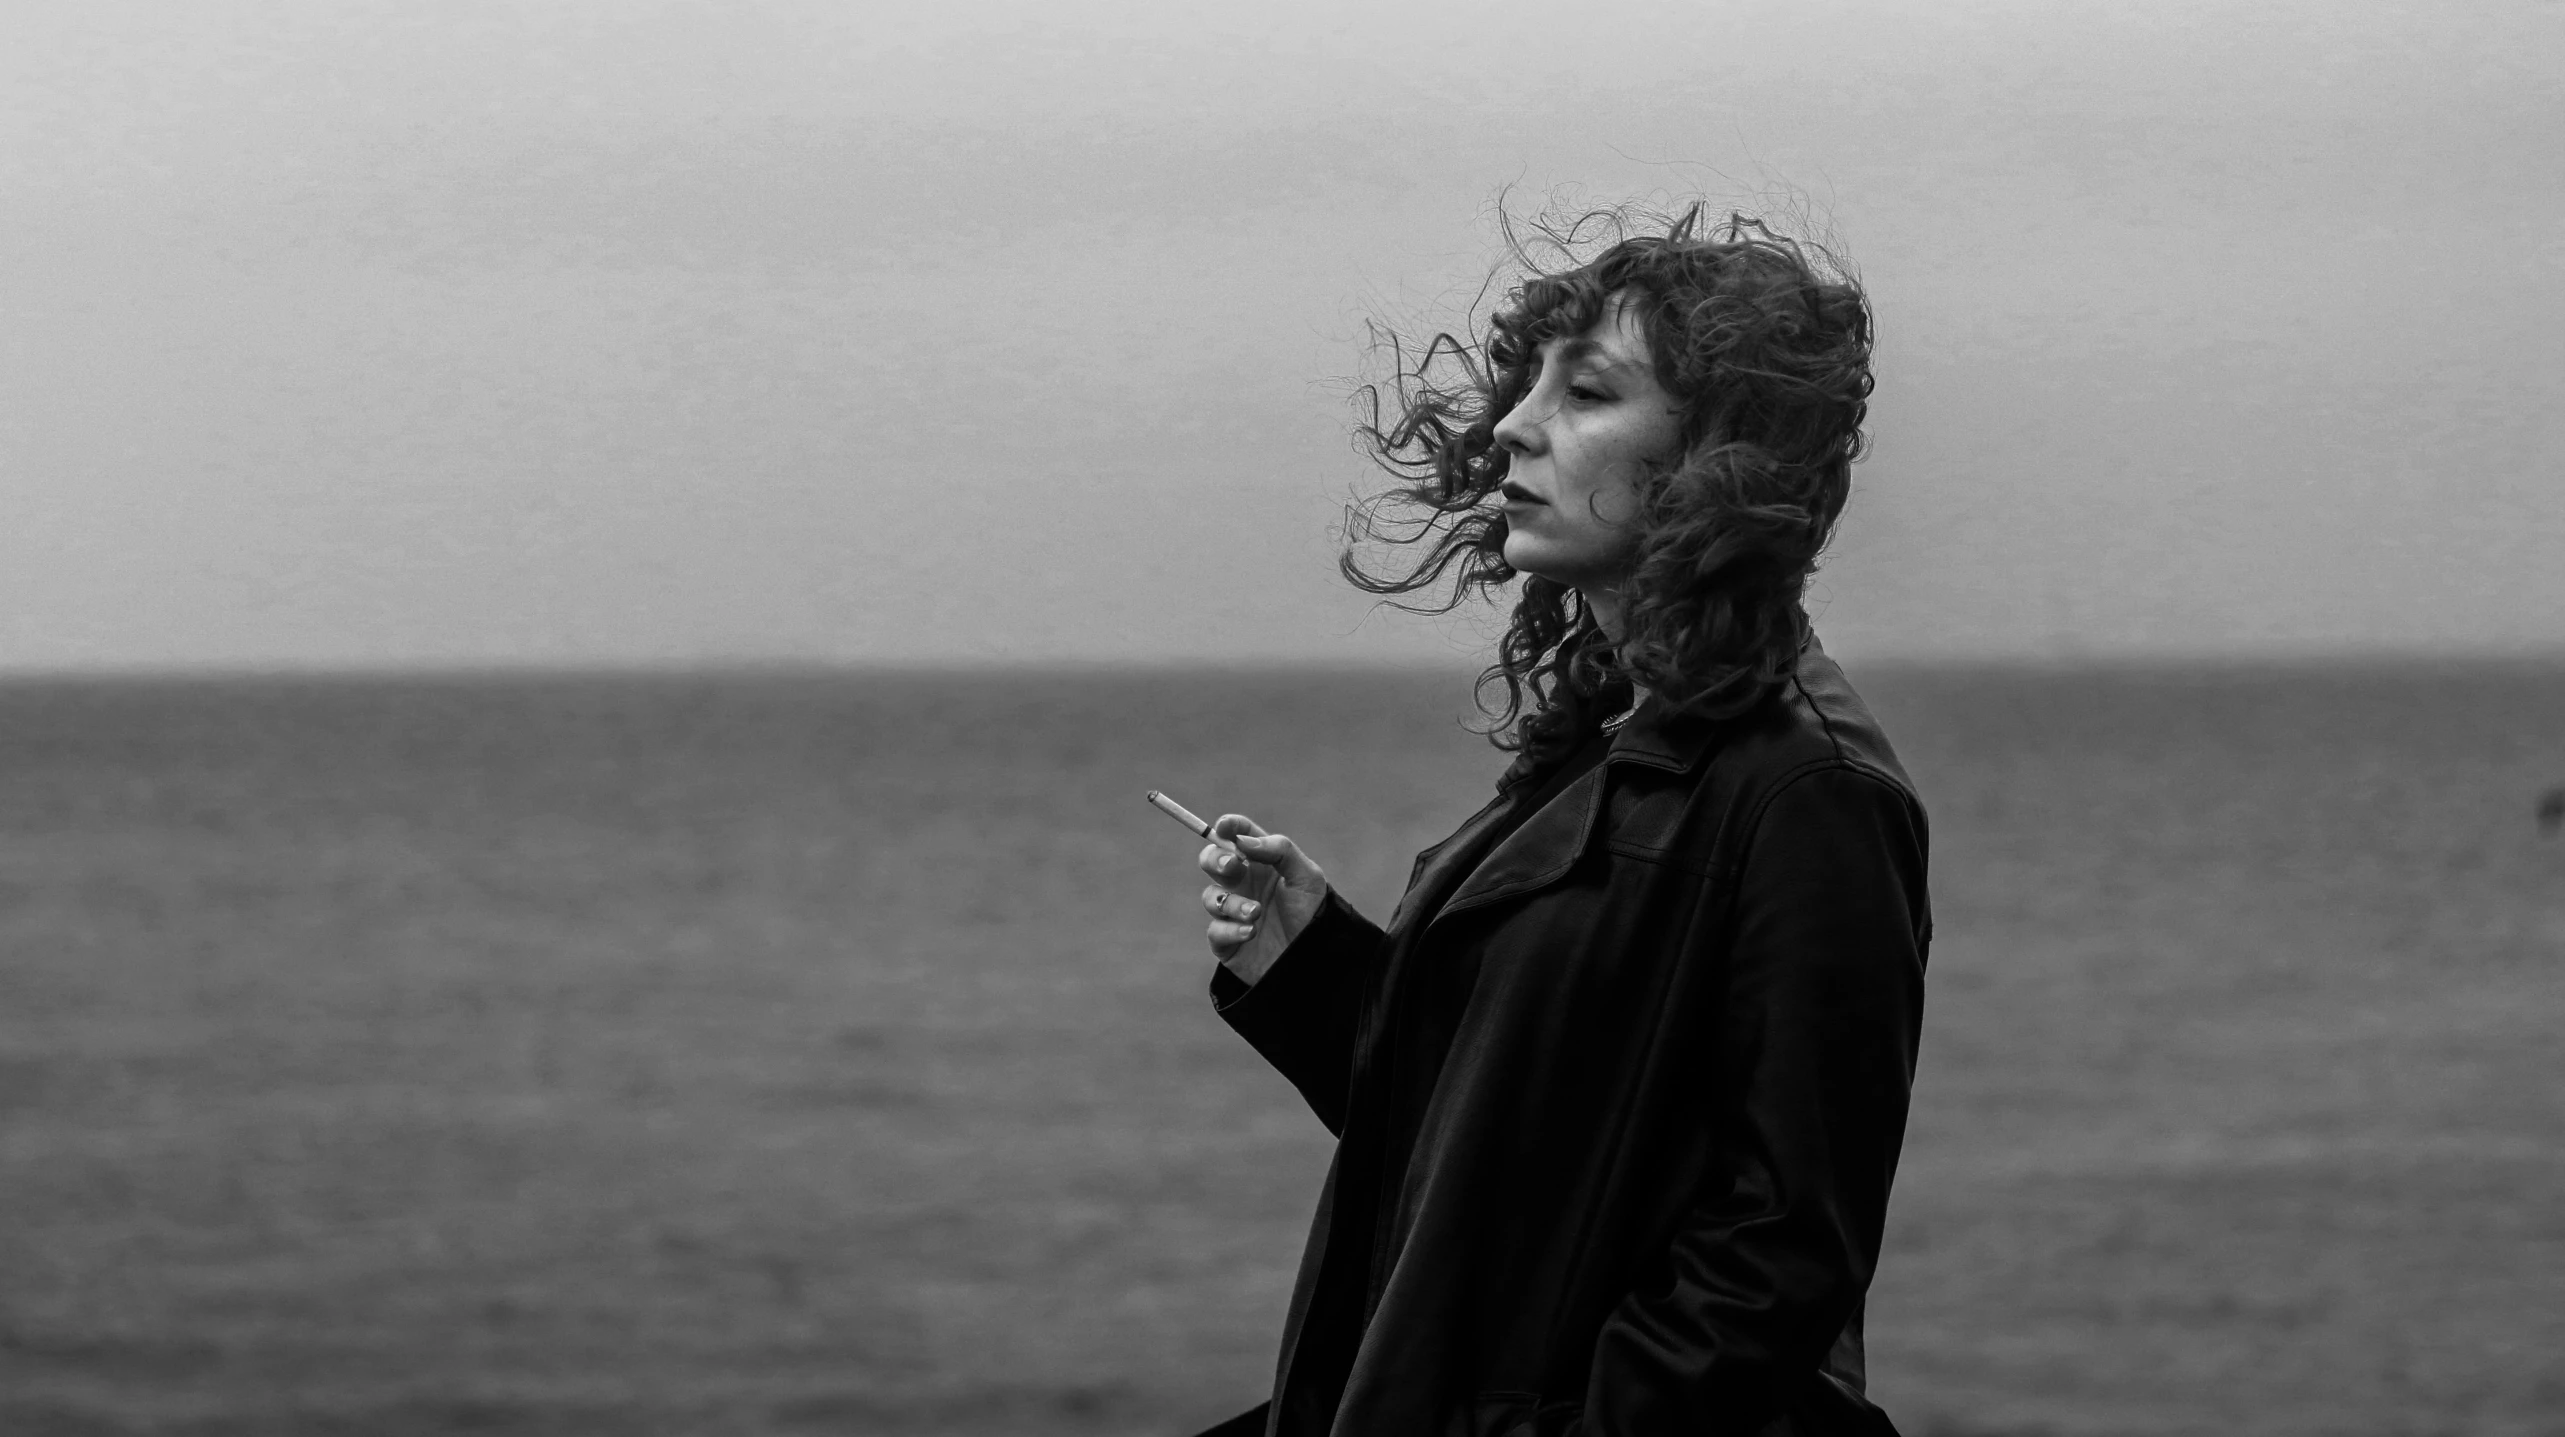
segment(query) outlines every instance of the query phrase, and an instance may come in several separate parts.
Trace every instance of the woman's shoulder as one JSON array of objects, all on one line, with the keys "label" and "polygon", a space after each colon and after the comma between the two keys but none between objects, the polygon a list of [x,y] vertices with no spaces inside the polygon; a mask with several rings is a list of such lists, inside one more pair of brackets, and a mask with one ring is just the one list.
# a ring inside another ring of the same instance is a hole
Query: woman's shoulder
[{"label": "woman's shoulder", "polygon": [[1802,652],[1796,670],[1756,707],[1730,721],[1711,746],[1711,761],[1699,776],[1706,786],[1723,791],[1728,801],[1755,808],[1784,788],[1817,773],[1850,773],[1865,776],[1893,790],[1904,802],[1920,808],[1916,789],[1881,724],[1841,669],[1812,639]]},{"label": "woman's shoulder", "polygon": [[1808,750],[1809,756],[1872,772],[1911,797],[1913,785],[1880,723],[1841,669],[1813,640],[1802,653],[1799,667],[1780,696],[1796,749]]},{"label": "woman's shoulder", "polygon": [[1812,643],[1792,676],[1749,710],[1727,719],[1635,721],[1616,748],[1605,829],[1614,851],[1714,872],[1736,861],[1763,818],[1785,794],[1794,795],[1793,814],[1875,809],[1882,802],[1905,812],[1920,833],[1924,817],[1921,802],[1882,727],[1836,664]]}]

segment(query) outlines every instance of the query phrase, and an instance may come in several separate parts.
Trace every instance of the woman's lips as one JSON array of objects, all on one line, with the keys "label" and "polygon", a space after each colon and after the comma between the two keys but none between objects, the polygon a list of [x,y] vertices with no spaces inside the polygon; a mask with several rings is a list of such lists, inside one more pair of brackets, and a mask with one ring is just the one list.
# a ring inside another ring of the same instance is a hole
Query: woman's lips
[{"label": "woman's lips", "polygon": [[1541,505],[1547,503],[1509,480],[1501,484],[1500,493],[1508,505]]}]

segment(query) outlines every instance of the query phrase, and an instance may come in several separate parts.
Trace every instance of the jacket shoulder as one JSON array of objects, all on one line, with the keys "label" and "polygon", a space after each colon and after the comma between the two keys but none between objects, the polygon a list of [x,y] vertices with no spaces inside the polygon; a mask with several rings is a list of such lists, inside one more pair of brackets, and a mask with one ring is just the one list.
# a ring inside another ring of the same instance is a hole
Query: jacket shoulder
[{"label": "jacket shoulder", "polygon": [[1741,717],[1723,755],[1747,789],[1773,789],[1816,767],[1847,767],[1885,781],[1910,803],[1918,802],[1914,785],[1879,722],[1836,663],[1811,641],[1791,679],[1748,715]]},{"label": "jacket shoulder", "polygon": [[1857,773],[1888,788],[1921,830],[1925,814],[1912,783],[1878,721],[1835,664],[1812,641],[1791,680],[1742,715],[1704,727],[1668,731],[1680,737],[1649,735],[1610,788],[1603,830],[1613,852],[1710,874],[1734,869],[1767,807],[1797,780],[1824,771]]}]

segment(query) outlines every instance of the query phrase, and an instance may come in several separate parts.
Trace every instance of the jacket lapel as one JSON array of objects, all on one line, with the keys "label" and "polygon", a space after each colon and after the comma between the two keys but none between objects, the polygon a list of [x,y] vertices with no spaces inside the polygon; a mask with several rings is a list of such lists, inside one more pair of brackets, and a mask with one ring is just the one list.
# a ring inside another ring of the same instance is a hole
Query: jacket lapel
[{"label": "jacket lapel", "polygon": [[1434,913],[1436,920],[1470,908],[1541,888],[1564,876],[1582,854],[1601,806],[1607,762],[1590,768],[1529,817],[1480,861],[1461,885]]},{"label": "jacket lapel", "polygon": [[1489,803],[1450,836],[1422,854],[1386,929],[1392,935],[1400,935],[1417,922],[1418,915],[1431,915],[1446,895],[1481,855],[1487,834],[1509,813],[1511,804],[1503,796]]}]

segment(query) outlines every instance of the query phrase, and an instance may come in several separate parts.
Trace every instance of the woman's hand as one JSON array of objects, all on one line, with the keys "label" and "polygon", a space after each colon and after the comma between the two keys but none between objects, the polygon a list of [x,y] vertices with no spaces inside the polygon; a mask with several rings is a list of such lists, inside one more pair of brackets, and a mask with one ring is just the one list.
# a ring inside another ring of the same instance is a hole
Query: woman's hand
[{"label": "woman's hand", "polygon": [[1205,909],[1212,916],[1206,933],[1213,954],[1243,981],[1254,984],[1317,914],[1327,894],[1326,876],[1287,836],[1266,834],[1251,818],[1227,813],[1212,823],[1213,834],[1237,845],[1237,854],[1215,844],[1203,848],[1199,865],[1215,882],[1202,893]]}]

